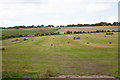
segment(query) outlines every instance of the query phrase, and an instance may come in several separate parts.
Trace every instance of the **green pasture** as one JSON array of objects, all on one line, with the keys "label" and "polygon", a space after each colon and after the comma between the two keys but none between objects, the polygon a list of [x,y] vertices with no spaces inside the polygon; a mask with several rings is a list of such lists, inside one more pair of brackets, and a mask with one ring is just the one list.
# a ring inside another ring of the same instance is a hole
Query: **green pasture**
[{"label": "green pasture", "polygon": [[7,30],[2,30],[2,35],[10,36],[13,35],[20,34],[18,35],[23,35],[34,36],[34,35],[39,33],[40,34],[48,33],[52,33],[56,31],[57,30],[59,29],[57,28],[31,28],[27,29],[28,28],[24,29],[13,29],[9,30],[11,29]]},{"label": "green pasture", "polygon": [[[118,32],[115,32],[113,36],[109,35],[105,37],[105,33],[95,33],[83,34],[57,35],[47,36],[33,37],[29,37],[28,40],[24,41],[24,37],[20,38],[15,38],[7,39],[2,41],[3,45],[3,48],[5,48],[5,52],[4,50],[2,54],[3,62],[3,66],[2,64],[3,70],[3,76],[4,78],[8,77],[37,78],[49,77],[53,76],[64,75],[100,75],[117,76],[118,72]],[[73,40],[73,37],[76,36],[80,37],[81,38],[77,40]],[[17,39],[20,39],[17,41],[13,41]],[[109,42],[112,42],[112,44],[109,44]],[[88,42],[89,44],[86,43]]]}]

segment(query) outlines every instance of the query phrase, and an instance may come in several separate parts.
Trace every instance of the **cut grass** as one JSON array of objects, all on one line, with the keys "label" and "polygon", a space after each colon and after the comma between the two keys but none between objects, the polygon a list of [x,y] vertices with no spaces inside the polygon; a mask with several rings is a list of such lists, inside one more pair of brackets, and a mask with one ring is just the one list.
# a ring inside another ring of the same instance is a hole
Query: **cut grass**
[{"label": "cut grass", "polygon": [[[118,72],[118,34],[116,31],[113,36],[110,36],[104,37],[105,33],[94,33],[84,34],[60,35],[47,36],[39,37],[29,37],[27,41],[23,41],[22,39],[24,38],[18,38],[21,39],[20,41],[13,42],[11,41],[17,39],[15,38],[4,40],[3,41],[3,47],[7,50],[3,51],[3,73],[4,71],[5,73],[2,74],[9,77],[9,76],[6,72],[12,72],[10,76],[14,77],[14,72],[24,78],[25,77],[35,78],[40,77],[47,77],[59,75],[63,74],[66,75],[74,74],[75,75],[79,74],[80,75],[103,75],[116,76]],[[82,39],[78,40],[73,40],[73,37],[78,35]],[[24,72],[26,75],[28,72],[28,75],[23,76],[22,72]],[[111,40],[112,44],[108,44]],[[86,42],[89,42],[89,44],[86,44]],[[54,44],[54,46],[51,46],[51,44]],[[41,75],[37,74],[40,72]],[[29,72],[30,74],[32,76],[29,76]],[[87,36],[88,38],[88,39],[86,38]],[[35,76],[38,75],[40,76]]]}]

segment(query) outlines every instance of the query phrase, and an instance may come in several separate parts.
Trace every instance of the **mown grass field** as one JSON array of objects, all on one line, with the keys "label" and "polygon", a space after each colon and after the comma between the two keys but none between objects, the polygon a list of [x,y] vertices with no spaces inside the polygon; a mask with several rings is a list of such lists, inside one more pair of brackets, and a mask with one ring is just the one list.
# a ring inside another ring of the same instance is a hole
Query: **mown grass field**
[{"label": "mown grass field", "polygon": [[[18,38],[20,40],[18,41],[11,42],[17,38],[8,39],[2,41],[3,45],[3,46],[6,50],[2,52],[3,62],[3,66],[2,64],[3,70],[3,78],[8,77],[37,78],[41,78],[53,76],[62,75],[100,75],[117,76],[118,72],[118,32],[115,32],[114,35],[111,36],[109,35],[105,37],[105,33],[98,33],[80,34],[60,35],[45,36],[35,37],[29,37],[28,40],[24,41],[22,40],[25,38]],[[81,39],[77,40],[73,40],[74,35],[75,36],[80,36]],[[109,44],[109,42],[112,42],[112,44]],[[86,43],[89,42],[89,44]],[[53,46],[50,45],[53,44]]]},{"label": "mown grass field", "polygon": [[2,35],[6,35],[7,36],[19,34],[20,35],[24,35],[33,36],[38,33],[41,34],[48,33],[52,33],[56,31],[57,30],[59,29],[57,28],[32,28],[26,29],[28,28],[24,29],[26,28],[22,29],[3,29],[2,31]]}]

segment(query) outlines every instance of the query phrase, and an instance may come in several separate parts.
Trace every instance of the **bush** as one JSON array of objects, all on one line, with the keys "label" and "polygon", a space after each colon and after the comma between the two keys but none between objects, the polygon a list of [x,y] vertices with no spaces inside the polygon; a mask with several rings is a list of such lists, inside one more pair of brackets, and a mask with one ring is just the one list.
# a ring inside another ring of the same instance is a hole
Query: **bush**
[{"label": "bush", "polygon": [[47,33],[43,34],[46,35],[50,35]]},{"label": "bush", "polygon": [[33,36],[41,36],[39,35],[41,34],[37,33]]},{"label": "bush", "polygon": [[19,37],[23,37],[23,35],[19,35]]},{"label": "bush", "polygon": [[28,37],[28,35],[24,35],[24,37]]},{"label": "bush", "polygon": [[98,33],[101,31],[97,30],[95,31]]},{"label": "bush", "polygon": [[58,31],[57,34],[60,34]]},{"label": "bush", "polygon": [[112,32],[115,32],[115,30],[112,30]]},{"label": "bush", "polygon": [[1,35],[4,36],[6,35]]},{"label": "bush", "polygon": [[110,30],[107,30],[107,32],[110,32]]},{"label": "bush", "polygon": [[103,29],[101,32],[105,32]]},{"label": "bush", "polygon": [[86,33],[84,30],[83,33]]},{"label": "bush", "polygon": [[82,33],[82,31],[79,31],[79,33]]},{"label": "bush", "polygon": [[93,33],[93,31],[90,32]]},{"label": "bush", "polygon": [[44,36],[44,34],[41,34],[41,36]]},{"label": "bush", "polygon": [[46,72],[45,76],[48,77],[55,77],[56,75],[57,74],[53,73],[54,72],[48,69]]},{"label": "bush", "polygon": [[74,31],[74,34],[76,34],[76,31]]},{"label": "bush", "polygon": [[72,31],[67,31],[66,34],[72,34]]}]

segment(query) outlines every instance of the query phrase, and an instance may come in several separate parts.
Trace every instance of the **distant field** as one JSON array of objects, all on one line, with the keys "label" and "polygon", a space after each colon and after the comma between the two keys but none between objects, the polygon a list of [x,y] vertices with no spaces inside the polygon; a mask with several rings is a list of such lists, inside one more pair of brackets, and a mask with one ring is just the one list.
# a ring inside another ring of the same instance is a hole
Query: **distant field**
[{"label": "distant field", "polygon": [[6,35],[7,36],[19,34],[20,35],[24,35],[33,36],[38,33],[42,34],[47,33],[53,33],[57,30],[59,29],[57,28],[30,28],[28,29],[3,29],[2,31],[2,35]]},{"label": "distant field", "polygon": [[103,30],[118,30],[118,26],[98,26],[90,27],[92,26],[88,27],[90,26],[86,27],[67,27],[59,29],[58,32],[60,32],[60,34],[64,34],[64,32],[69,31],[74,31],[72,32],[77,31],[83,31],[87,32],[90,31]]},{"label": "distant field", "polygon": [[21,29],[3,29],[2,31],[2,35],[4,35],[9,36],[19,34],[17,35],[22,35],[35,36],[33,35],[40,33],[38,34],[52,33],[56,32],[60,32],[60,34],[64,34],[64,32],[69,31],[73,31],[71,32],[78,31],[82,31],[89,32],[87,31],[91,32],[89,31],[103,30],[111,30],[112,31],[113,30],[118,31],[118,26],[97,26],[91,27],[87,26],[89,27],[71,27],[57,28],[35,28]]},{"label": "distant field", "polygon": [[[102,75],[117,76],[118,70],[118,32],[115,32],[114,35],[111,36],[109,35],[105,37],[105,33],[96,33],[82,34],[58,35],[47,36],[33,37],[29,37],[27,41],[23,41],[23,38],[18,38],[20,40],[18,41],[11,42],[17,38],[13,38],[4,40],[3,41],[3,46],[6,50],[2,52],[3,62],[3,66],[2,64],[3,70],[3,75],[4,79],[5,77],[34,78],[39,78],[55,76],[64,74],[65,75]],[[75,36],[80,36],[81,39],[77,40],[73,40],[74,35]],[[112,42],[112,44],[109,44],[109,42]],[[33,34],[31,33],[30,33],[31,35]],[[89,44],[86,43],[89,42]],[[50,45],[53,44],[53,46]]]}]

